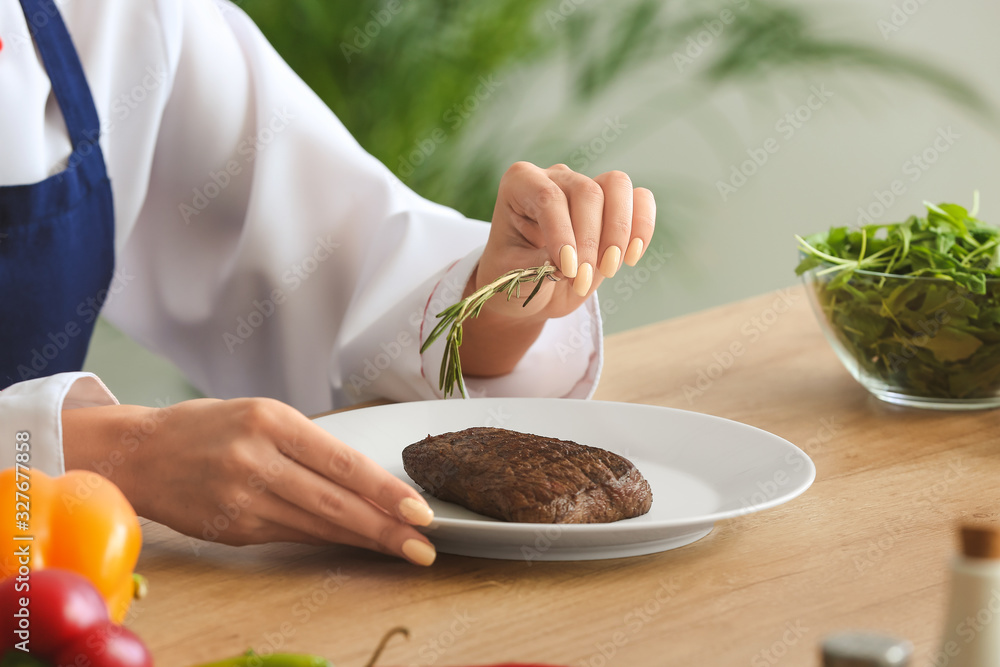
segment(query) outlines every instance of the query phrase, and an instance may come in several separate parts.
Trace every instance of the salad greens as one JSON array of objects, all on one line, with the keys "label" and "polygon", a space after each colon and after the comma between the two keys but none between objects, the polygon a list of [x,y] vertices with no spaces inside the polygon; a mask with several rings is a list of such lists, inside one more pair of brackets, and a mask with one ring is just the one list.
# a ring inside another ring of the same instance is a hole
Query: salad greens
[{"label": "salad greens", "polygon": [[855,373],[861,383],[902,394],[930,398],[963,399],[986,398],[1000,394],[1000,230],[977,220],[978,193],[971,212],[956,204],[929,204],[925,217],[912,216],[903,222],[855,228],[839,227],[797,240],[802,258],[795,272],[804,276],[817,306],[836,340],[843,346],[838,352],[858,364]]}]

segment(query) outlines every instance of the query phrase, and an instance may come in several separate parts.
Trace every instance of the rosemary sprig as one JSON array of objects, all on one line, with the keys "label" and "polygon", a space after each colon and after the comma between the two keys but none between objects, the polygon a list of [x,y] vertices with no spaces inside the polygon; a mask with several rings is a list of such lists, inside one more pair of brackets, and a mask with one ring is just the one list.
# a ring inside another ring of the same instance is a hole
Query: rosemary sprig
[{"label": "rosemary sprig", "polygon": [[453,393],[457,384],[463,397],[467,397],[459,353],[463,335],[463,325],[466,319],[477,317],[487,301],[494,296],[506,292],[508,302],[513,296],[520,297],[520,284],[533,281],[536,285],[522,305],[526,306],[541,288],[542,279],[559,280],[552,275],[557,268],[547,262],[543,266],[511,271],[502,275],[492,282],[477,290],[469,296],[447,308],[437,315],[440,320],[422,346],[420,352],[424,352],[447,330],[446,345],[439,376],[439,386],[446,398]]}]

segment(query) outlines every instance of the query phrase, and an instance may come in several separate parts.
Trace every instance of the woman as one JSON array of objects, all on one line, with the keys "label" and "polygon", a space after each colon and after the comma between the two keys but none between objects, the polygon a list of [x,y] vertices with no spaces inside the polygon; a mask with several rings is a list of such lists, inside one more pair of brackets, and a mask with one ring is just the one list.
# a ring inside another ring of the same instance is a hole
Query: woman
[{"label": "woman", "polygon": [[[31,467],[56,475],[73,468],[93,469],[118,484],[140,514],[195,537],[207,537],[219,512],[235,516],[216,539],[233,544],[281,540],[344,543],[380,550],[428,566],[435,558],[433,547],[413,526],[430,523],[432,512],[415,491],[302,416],[374,397],[409,400],[441,397],[435,383],[442,345],[418,352],[440,309],[509,270],[554,262],[562,279],[546,285],[527,308],[497,298],[467,327],[461,356],[470,392],[480,395],[590,396],[596,383],[601,361],[600,325],[594,290],[624,262],[634,265],[653,236],[653,196],[616,171],[590,179],[561,165],[546,169],[518,162],[503,176],[491,227],[419,198],[362,150],[327,108],[282,61],[244,14],[228,3],[210,0],[66,0],[59,9],[49,0],[0,0],[0,200],[0,387],[0,437],[7,467],[13,465],[15,440],[30,438]],[[144,345],[171,358],[206,395],[228,398],[189,401],[161,409],[119,405],[97,377],[79,372],[98,311]]]}]

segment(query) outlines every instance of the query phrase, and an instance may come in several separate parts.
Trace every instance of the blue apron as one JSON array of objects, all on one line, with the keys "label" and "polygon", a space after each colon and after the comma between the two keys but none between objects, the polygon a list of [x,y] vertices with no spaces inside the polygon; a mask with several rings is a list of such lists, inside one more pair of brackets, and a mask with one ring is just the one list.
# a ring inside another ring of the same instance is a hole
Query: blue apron
[{"label": "blue apron", "polygon": [[0,389],[23,380],[81,369],[99,310],[106,299],[114,268],[114,219],[111,187],[99,142],[100,123],[84,72],[68,31],[53,0],[20,0],[64,119],[73,149],[64,171],[35,184],[0,187]]}]

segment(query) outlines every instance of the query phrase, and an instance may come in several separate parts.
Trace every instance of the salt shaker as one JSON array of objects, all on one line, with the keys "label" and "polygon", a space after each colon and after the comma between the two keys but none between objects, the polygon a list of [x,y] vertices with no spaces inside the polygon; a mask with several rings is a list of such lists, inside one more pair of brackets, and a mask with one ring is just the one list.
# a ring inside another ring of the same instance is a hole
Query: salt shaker
[{"label": "salt shaker", "polygon": [[878,634],[862,632],[844,632],[829,636],[824,641],[822,647],[822,663],[824,667],[905,667],[909,664],[913,649],[912,644],[908,641]]},{"label": "salt shaker", "polygon": [[961,530],[961,552],[951,561],[951,588],[949,606],[939,652],[934,658],[934,665],[953,667],[994,667],[1000,664],[1000,590],[1000,530],[994,525],[962,525]]}]

